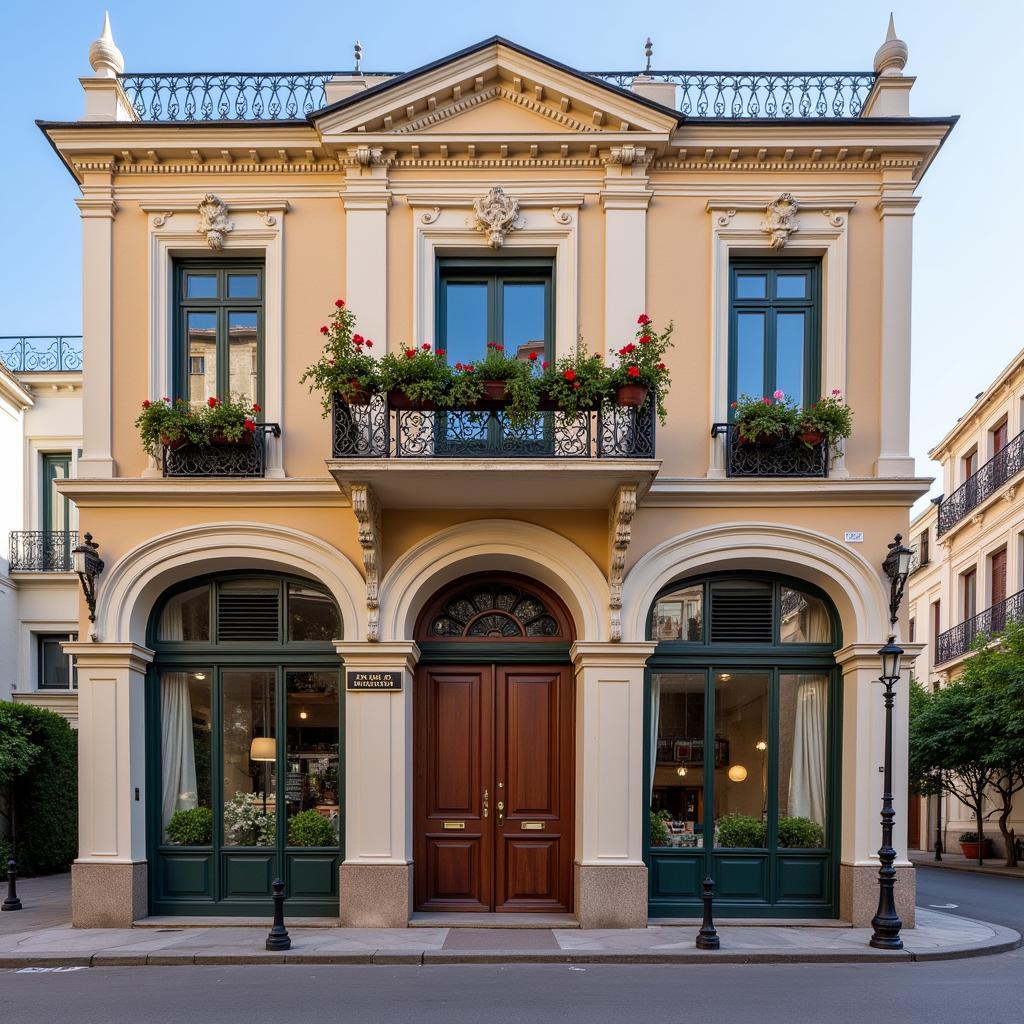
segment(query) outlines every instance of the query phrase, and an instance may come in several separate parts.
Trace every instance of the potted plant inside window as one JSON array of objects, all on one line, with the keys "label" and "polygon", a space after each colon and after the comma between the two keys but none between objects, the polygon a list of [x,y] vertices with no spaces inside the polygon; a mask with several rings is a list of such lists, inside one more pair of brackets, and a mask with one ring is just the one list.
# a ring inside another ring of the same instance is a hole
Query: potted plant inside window
[{"label": "potted plant inside window", "polygon": [[389,406],[394,409],[435,410],[447,404],[452,375],[445,361],[445,349],[433,350],[427,342],[417,347],[407,346],[398,352],[388,353],[381,359],[379,369],[381,389],[387,393]]},{"label": "potted plant inside window", "polygon": [[777,390],[772,397],[756,397],[744,395],[731,404],[740,443],[770,447],[793,437],[797,424],[799,413],[794,402],[788,399],[781,390]]},{"label": "potted plant inside window", "polygon": [[664,424],[666,417],[665,397],[671,383],[664,356],[672,345],[673,325],[671,321],[660,334],[655,329],[653,321],[646,313],[641,313],[637,321],[638,327],[635,340],[628,343],[618,350],[619,364],[611,371],[609,384],[618,404],[624,406],[641,407],[652,395],[656,404],[659,421]]},{"label": "potted plant inside window", "polygon": [[172,403],[167,396],[155,401],[147,399],[142,402],[142,411],[136,419],[135,424],[147,454],[156,457],[162,444],[174,450],[179,448],[195,438],[197,423],[187,401],[179,399]]},{"label": "potted plant inside window", "polygon": [[992,854],[992,844],[989,838],[980,835],[975,831],[968,831],[960,834],[959,841],[963,855],[968,859],[980,861]]},{"label": "potted plant inside window", "polygon": [[852,431],[852,411],[843,399],[839,389],[833,389],[830,395],[822,397],[819,401],[801,411],[796,436],[800,442],[810,447],[815,447],[827,440],[830,446],[834,447],[838,442],[849,437]]},{"label": "potted plant inside window", "polygon": [[335,396],[349,405],[366,405],[380,388],[378,364],[369,351],[373,346],[373,341],[355,332],[356,317],[342,298],[335,300],[335,309],[328,322],[319,329],[326,339],[320,359],[307,368],[300,379],[300,383],[309,383],[309,391],[317,390],[321,392],[324,415],[328,413]]},{"label": "potted plant inside window", "polygon": [[551,365],[545,361],[541,364],[542,374],[537,383],[542,408],[553,408],[563,413],[568,421],[573,421],[581,414],[597,408],[608,397],[610,373],[599,353],[590,354],[582,341],[572,355],[564,356]]},{"label": "potted plant inside window", "polygon": [[485,359],[473,364],[456,364],[450,391],[450,404],[455,408],[504,408],[513,426],[524,426],[538,411],[538,393],[531,369],[533,361],[506,356],[501,343],[487,342]]}]

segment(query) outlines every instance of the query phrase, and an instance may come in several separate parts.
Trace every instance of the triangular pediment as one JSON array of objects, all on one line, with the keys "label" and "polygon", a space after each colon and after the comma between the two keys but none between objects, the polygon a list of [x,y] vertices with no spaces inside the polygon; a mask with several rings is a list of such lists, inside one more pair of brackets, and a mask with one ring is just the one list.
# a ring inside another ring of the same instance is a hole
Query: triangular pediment
[{"label": "triangular pediment", "polygon": [[669,134],[680,121],[678,113],[501,39],[495,38],[346,98],[311,115],[326,140],[341,135],[389,136],[396,141],[404,136],[452,134],[456,135],[545,134],[580,135]]}]

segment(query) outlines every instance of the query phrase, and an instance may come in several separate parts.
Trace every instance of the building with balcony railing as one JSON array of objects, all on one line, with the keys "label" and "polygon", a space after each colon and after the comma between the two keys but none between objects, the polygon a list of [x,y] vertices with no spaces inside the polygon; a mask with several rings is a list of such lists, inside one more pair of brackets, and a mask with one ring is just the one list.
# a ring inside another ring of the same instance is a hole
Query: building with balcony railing
[{"label": "building with balcony railing", "polygon": [[[406,925],[415,911],[572,912],[583,925],[616,927],[698,912],[700,878],[714,874],[721,913],[869,920],[875,909],[878,799],[874,652],[889,634],[881,559],[928,482],[915,476],[908,421],[912,228],[920,184],[956,118],[912,116],[906,47],[891,28],[868,71],[810,73],[657,71],[582,71],[497,36],[405,72],[344,71],[128,73],[108,28],[91,48],[83,118],[40,125],[83,194],[85,427],[76,480],[61,484],[103,557],[89,641],[68,646],[78,659],[83,765],[103,764],[112,746],[149,772],[140,801],[120,774],[111,789],[82,791],[81,856],[75,871],[77,925],[128,923],[146,914],[265,913],[270,895],[250,881],[275,857],[288,869],[290,913],[337,914],[344,925]],[[794,423],[750,437],[737,431],[733,402],[779,391],[803,411]],[[338,322],[371,360],[357,364],[332,346],[319,366],[338,394],[312,394],[302,378]],[[826,438],[811,420],[821,396],[838,396],[854,411],[851,436]],[[731,814],[758,818],[765,846],[738,854],[715,841]],[[287,847],[287,821],[310,810],[327,824],[318,849]],[[181,816],[208,807],[217,825],[192,849],[175,842]],[[270,831],[230,842],[237,808],[252,804]],[[792,817],[816,822],[803,850],[786,849],[776,838]],[[418,393],[391,364],[424,358],[434,384]],[[675,340],[637,385],[641,359],[671,322]],[[912,922],[912,868],[901,859],[900,910]],[[243,402],[251,425],[222,430],[227,400]],[[467,377],[500,351],[500,378]],[[575,397],[584,364],[595,388]]]}]

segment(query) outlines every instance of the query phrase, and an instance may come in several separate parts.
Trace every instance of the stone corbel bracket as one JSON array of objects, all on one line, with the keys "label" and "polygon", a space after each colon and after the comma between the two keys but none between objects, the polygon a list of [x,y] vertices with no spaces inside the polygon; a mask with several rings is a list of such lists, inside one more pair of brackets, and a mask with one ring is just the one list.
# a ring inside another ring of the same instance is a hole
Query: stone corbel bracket
[{"label": "stone corbel bracket", "polygon": [[615,642],[622,641],[622,588],[627,551],[631,540],[632,522],[637,511],[638,488],[637,484],[625,484],[618,487],[609,511],[609,605],[610,639]]},{"label": "stone corbel bracket", "polygon": [[492,187],[484,196],[474,200],[472,223],[476,230],[484,234],[490,247],[497,249],[502,247],[506,234],[516,229],[520,214],[520,205],[518,201],[505,193],[500,186]]},{"label": "stone corbel bracket", "polygon": [[770,245],[772,249],[779,249],[784,248],[791,235],[799,230],[796,218],[799,211],[799,204],[793,195],[789,192],[781,194],[778,198],[767,205],[765,218],[761,225],[761,230],[770,235]]},{"label": "stone corbel bracket", "polygon": [[234,230],[234,225],[228,218],[228,206],[219,197],[212,193],[207,193],[200,202],[197,207],[199,216],[198,232],[205,236],[207,243],[212,250],[217,251],[222,250],[225,236]]},{"label": "stone corbel bracket", "polygon": [[377,642],[380,638],[379,611],[379,583],[382,560],[381,551],[381,507],[372,486],[364,482],[353,482],[348,489],[352,509],[358,524],[358,538],[362,550],[366,584],[367,628],[366,641]]}]

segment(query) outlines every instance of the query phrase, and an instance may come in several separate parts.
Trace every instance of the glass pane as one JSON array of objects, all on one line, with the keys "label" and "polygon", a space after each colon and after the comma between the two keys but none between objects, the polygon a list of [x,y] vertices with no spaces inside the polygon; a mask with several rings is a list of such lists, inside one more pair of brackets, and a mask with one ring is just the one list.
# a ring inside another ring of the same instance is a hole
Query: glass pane
[{"label": "glass pane", "polygon": [[827,702],[828,676],[824,673],[781,674],[779,694],[779,805],[778,846],[792,848],[821,848],[825,846],[827,790]]},{"label": "glass pane", "polygon": [[229,394],[232,399],[251,403],[257,401],[258,391],[258,380],[257,315],[256,311],[230,311],[228,316],[229,370]]},{"label": "glass pane", "polygon": [[40,689],[67,689],[71,686],[70,671],[70,658],[63,652],[61,644],[68,639],[67,635],[39,637],[39,650],[40,670],[39,685]]},{"label": "glass pane", "polygon": [[257,274],[228,274],[227,294],[229,298],[259,298],[259,278]]},{"label": "glass pane", "polygon": [[55,485],[69,477],[70,457],[62,457],[44,456],[46,472],[46,485],[49,489],[49,494],[45,503],[48,515],[48,521],[43,525],[46,529],[61,533],[68,529],[68,499],[60,495]]},{"label": "glass pane", "polygon": [[162,613],[158,630],[158,639],[162,641],[206,641],[210,640],[209,585],[188,590],[174,596],[167,602]]},{"label": "glass pane", "polygon": [[190,274],[186,275],[185,297],[190,298],[217,298],[217,280],[214,274]]},{"label": "glass pane", "polygon": [[767,297],[766,275],[760,274],[737,274],[735,288],[737,298],[745,298],[762,299]]},{"label": "glass pane", "polygon": [[503,342],[507,356],[515,354],[517,358],[527,361],[531,352],[535,352],[538,359],[543,359],[545,352],[545,296],[546,286],[540,282],[504,282],[502,286],[503,292]]},{"label": "glass pane", "polygon": [[652,639],[657,641],[664,640],[679,640],[693,642],[702,642],[702,621],[703,585],[698,585],[679,590],[660,599],[655,606],[652,622]]},{"label": "glass pane", "polygon": [[828,643],[832,641],[832,629],[829,614],[823,602],[814,596],[786,587],[781,587],[781,606],[780,639],[781,643]]},{"label": "glass pane", "polygon": [[767,744],[769,677],[767,672],[721,671],[715,673],[715,716],[714,795],[715,846],[724,848],[765,847],[767,842]]},{"label": "glass pane", "polygon": [[775,386],[799,404],[803,403],[805,318],[805,312],[778,312],[776,322],[776,373]]},{"label": "glass pane", "polygon": [[[188,400],[193,407],[200,407],[206,404],[208,398],[216,395],[216,338],[217,316],[215,312],[187,312],[188,363],[190,371],[193,365],[202,366],[203,372],[194,374],[190,372],[188,378]],[[199,362],[194,362],[198,358]]]},{"label": "glass pane", "polygon": [[701,845],[704,819],[704,745],[705,673],[701,672],[655,673],[652,677],[651,757],[650,846],[692,847]]},{"label": "glass pane", "polygon": [[748,395],[754,397],[762,397],[764,390],[765,329],[765,315],[761,313],[738,313],[737,318],[737,343],[736,392],[737,396]]},{"label": "glass pane", "polygon": [[487,283],[445,282],[443,295],[445,303],[446,326],[445,339],[438,341],[437,347],[447,350],[447,361],[451,365],[458,363],[471,363],[483,358],[486,351],[487,336],[488,314]]},{"label": "glass pane", "polygon": [[164,842],[190,846],[210,846],[213,840],[212,787],[212,673],[210,670],[162,672],[160,677],[161,819]]},{"label": "glass pane", "polygon": [[779,274],[776,279],[776,297],[781,299],[806,298],[807,279],[805,274]]},{"label": "glass pane", "polygon": [[339,770],[339,697],[338,674],[334,672],[289,672],[286,677],[287,697],[287,758],[286,799],[288,818],[288,845],[293,846],[337,846],[339,839],[339,825],[341,782]]},{"label": "glass pane", "polygon": [[288,634],[291,641],[330,641],[341,637],[342,633],[338,613],[333,600],[330,596],[312,588],[290,583],[288,587]]},{"label": "glass pane", "polygon": [[275,811],[276,806],[275,673],[264,671],[225,671],[222,676],[224,839],[226,845],[251,846],[267,846],[276,843]]}]

